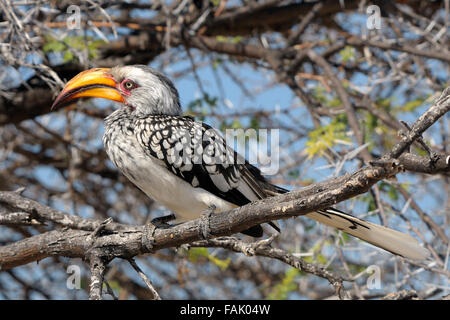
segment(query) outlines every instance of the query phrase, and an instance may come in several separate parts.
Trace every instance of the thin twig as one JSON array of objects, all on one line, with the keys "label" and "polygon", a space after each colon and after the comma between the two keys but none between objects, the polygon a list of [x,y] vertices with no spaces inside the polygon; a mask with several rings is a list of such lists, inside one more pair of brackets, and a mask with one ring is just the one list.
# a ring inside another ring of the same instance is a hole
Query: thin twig
[{"label": "thin twig", "polygon": [[128,260],[131,265],[143,280],[152,294],[153,294],[153,300],[161,300],[161,299],[158,293],[151,282],[148,278],[139,267],[134,260],[132,258]]}]

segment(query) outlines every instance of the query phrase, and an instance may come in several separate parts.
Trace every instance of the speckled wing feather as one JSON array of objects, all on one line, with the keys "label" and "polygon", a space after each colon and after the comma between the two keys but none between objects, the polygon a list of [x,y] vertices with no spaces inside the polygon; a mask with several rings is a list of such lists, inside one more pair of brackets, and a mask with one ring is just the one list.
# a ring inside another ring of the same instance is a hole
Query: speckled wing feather
[{"label": "speckled wing feather", "polygon": [[[250,164],[226,144],[225,139],[215,130],[206,124],[195,121],[190,117],[183,117],[163,115],[156,115],[137,120],[136,126],[142,127],[138,139],[150,155],[160,160],[166,168],[185,181],[189,183],[194,187],[200,187],[225,200],[236,205],[241,206],[253,201],[264,198],[275,193],[274,188],[280,193],[284,192],[284,189],[273,186],[263,177],[258,169]],[[275,229],[280,230],[274,224]]]}]

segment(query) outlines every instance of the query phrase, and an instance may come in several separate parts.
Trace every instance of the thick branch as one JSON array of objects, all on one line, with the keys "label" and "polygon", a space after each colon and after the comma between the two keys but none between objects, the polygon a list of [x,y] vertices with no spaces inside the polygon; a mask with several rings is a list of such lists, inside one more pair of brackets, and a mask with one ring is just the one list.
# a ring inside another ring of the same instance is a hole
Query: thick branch
[{"label": "thick branch", "polygon": [[[76,230],[52,231],[29,238],[24,239],[9,245],[0,247],[0,268],[8,269],[47,257],[54,256],[80,257],[85,258],[89,250],[99,249],[103,254],[105,259],[112,259],[118,257],[129,259],[134,256],[150,252],[147,248],[152,246],[154,250],[171,247],[202,240],[199,232],[201,225],[201,220],[197,219],[166,229],[155,229],[154,234],[144,237],[151,239],[153,236],[154,242],[150,244],[142,242],[144,227],[140,226],[129,226],[110,223],[105,228],[104,235],[97,237],[92,244],[88,237],[101,223],[94,224],[91,220],[77,217],[81,226],[92,231]],[[384,167],[370,167],[362,169],[351,175],[330,180],[320,184],[321,192],[316,192],[306,197],[296,198],[302,194],[301,190],[258,201],[233,210],[210,216],[210,231],[213,236],[226,236],[243,231],[254,225],[274,220],[284,219],[301,215],[317,210],[322,209],[366,191],[376,182],[397,173],[397,169],[388,165]],[[50,210],[59,216],[70,216],[49,207],[43,206],[38,208],[36,214],[44,212],[43,217]],[[7,199],[11,196],[11,192],[0,192],[0,199]],[[311,192],[319,190],[310,186],[307,190]],[[80,229],[78,224],[72,227]]]},{"label": "thick branch", "polygon": [[436,159],[432,159],[429,157],[424,157],[420,156],[410,153],[403,153],[399,158],[400,163],[404,168],[405,170],[413,172],[432,174],[450,174],[450,162],[448,156],[442,155],[438,155]]},{"label": "thick branch", "polygon": [[[37,221],[44,222],[42,221],[52,222],[58,225],[65,227],[82,230],[92,231],[100,226],[101,222],[97,220],[82,218],[78,216],[66,214],[47,206],[43,205],[36,201],[23,197],[18,192],[8,192],[0,192],[0,204],[20,210],[29,214],[30,215],[27,219],[31,222],[36,223]],[[9,215],[0,217],[0,224],[19,224],[24,221],[18,217],[19,216],[15,215],[16,219],[12,220],[13,216]],[[108,226],[110,230],[117,230],[123,227],[119,224],[112,223]],[[23,212],[20,216],[24,219]]]}]

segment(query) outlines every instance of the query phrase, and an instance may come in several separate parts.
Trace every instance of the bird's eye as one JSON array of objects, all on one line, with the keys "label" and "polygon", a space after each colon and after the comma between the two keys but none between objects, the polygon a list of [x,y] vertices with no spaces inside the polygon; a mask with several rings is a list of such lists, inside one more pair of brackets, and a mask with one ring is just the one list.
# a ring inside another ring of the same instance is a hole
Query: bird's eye
[{"label": "bird's eye", "polygon": [[127,89],[131,89],[133,86],[134,85],[130,82],[125,82],[125,86]]},{"label": "bird's eye", "polygon": [[131,80],[127,79],[122,82],[123,87],[128,90],[130,90],[138,86]]}]

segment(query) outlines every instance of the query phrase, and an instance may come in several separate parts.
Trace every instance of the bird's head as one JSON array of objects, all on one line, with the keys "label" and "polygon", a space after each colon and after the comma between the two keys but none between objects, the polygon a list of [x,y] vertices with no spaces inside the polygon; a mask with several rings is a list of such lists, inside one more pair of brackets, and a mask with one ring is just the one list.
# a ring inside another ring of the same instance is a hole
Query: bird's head
[{"label": "bird's head", "polygon": [[158,114],[177,115],[181,113],[181,110],[178,93],[172,82],[163,74],[149,67],[142,65],[135,65],[110,68],[96,68],[81,72],[69,81],[52,105],[52,109],[57,108],[76,98],[87,97],[98,97],[120,102],[138,115],[151,115]]}]

